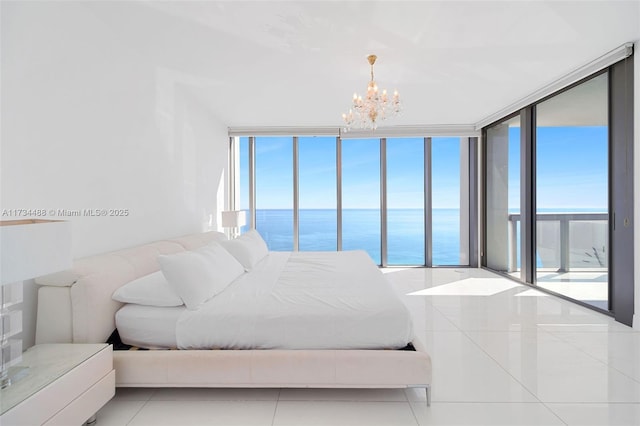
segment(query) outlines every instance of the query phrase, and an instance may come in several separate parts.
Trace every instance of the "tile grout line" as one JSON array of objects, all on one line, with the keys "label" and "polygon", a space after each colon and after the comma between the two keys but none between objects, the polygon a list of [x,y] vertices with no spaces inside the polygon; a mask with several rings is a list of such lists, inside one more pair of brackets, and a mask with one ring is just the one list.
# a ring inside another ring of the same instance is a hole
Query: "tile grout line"
[{"label": "tile grout line", "polygon": [[282,392],[282,388],[280,388],[278,389],[278,393],[275,403],[276,401],[272,418],[271,426],[274,426],[275,422],[276,415],[280,400],[280,397]]},{"label": "tile grout line", "polygon": [[141,406],[132,417],[128,420],[126,424],[127,426],[130,425],[137,416],[147,404],[150,400],[149,398],[148,400],[144,401],[144,402]]},{"label": "tile grout line", "polygon": [[127,421],[126,425],[128,426],[137,416],[148,403],[157,392],[157,388],[152,391],[147,399],[142,401],[144,402],[132,417]]},{"label": "tile grout line", "polygon": [[[420,422],[418,419],[412,404],[407,395],[407,389],[409,388],[405,388],[403,391],[405,398],[405,399],[409,406],[409,410],[410,409],[415,420],[417,425],[420,426]],[[430,409],[432,407],[427,407],[427,409]]]},{"label": "tile grout line", "polygon": [[[537,325],[536,328],[536,332],[542,331],[543,333],[547,334],[552,337],[559,340],[561,342],[569,345],[570,346],[574,346],[570,344],[571,343],[565,341],[558,336],[556,335],[552,332],[541,328]],[[541,401],[542,404],[552,413],[566,425],[568,425],[560,415],[548,405],[548,403]],[[592,403],[583,403],[586,404],[594,404]]]}]

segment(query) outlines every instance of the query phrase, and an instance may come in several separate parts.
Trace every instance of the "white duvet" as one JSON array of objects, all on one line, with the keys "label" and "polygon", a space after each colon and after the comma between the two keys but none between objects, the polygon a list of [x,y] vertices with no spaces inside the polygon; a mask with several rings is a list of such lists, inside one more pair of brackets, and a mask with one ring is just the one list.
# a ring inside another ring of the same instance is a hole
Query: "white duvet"
[{"label": "white duvet", "polygon": [[387,282],[384,276],[364,251],[347,251],[343,252],[271,252],[252,271],[241,276],[222,292],[194,311],[184,310],[176,322],[176,341],[179,349],[372,349],[405,347],[413,338],[412,325],[408,310]]}]

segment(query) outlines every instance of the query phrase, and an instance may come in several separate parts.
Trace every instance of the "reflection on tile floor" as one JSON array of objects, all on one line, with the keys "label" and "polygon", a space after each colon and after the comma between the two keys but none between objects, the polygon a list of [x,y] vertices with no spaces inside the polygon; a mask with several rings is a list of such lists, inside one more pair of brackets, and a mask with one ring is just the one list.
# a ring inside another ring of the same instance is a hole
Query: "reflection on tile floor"
[{"label": "reflection on tile floor", "polygon": [[[605,311],[608,311],[608,297],[609,293],[608,282],[608,271],[601,271],[582,269],[569,272],[565,272],[538,270],[536,277],[536,285],[547,290],[551,291],[588,304]],[[520,276],[520,271],[509,274],[518,280]]]},{"label": "reflection on tile floor", "polygon": [[416,333],[431,353],[433,364],[433,404],[426,408],[424,392],[417,390],[239,389],[118,389],[115,397],[98,414],[98,426],[125,425],[482,425],[640,425],[640,333],[603,315],[478,269],[462,269],[388,268],[383,271],[397,292],[403,297],[414,319]]}]

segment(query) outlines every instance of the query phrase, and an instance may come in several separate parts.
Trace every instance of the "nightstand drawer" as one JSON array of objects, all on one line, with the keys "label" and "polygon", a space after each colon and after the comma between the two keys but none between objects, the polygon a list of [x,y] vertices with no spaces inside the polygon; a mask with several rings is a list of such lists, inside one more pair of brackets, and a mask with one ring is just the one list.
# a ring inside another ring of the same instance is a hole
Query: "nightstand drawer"
[{"label": "nightstand drawer", "polygon": [[80,425],[96,413],[96,407],[101,407],[115,395],[115,370],[111,370],[105,377],[85,392],[56,414],[56,415],[44,424],[47,426],[67,426],[75,424]]},{"label": "nightstand drawer", "polygon": [[[108,345],[62,345],[38,345],[25,352],[23,364],[30,368],[29,376],[6,389],[2,392],[24,392],[27,396],[20,402],[2,415],[0,422],[3,426],[20,425],[61,424],[69,425],[76,424],[80,425],[99,410],[115,393],[115,373],[113,369],[112,347]],[[27,395],[30,380],[36,384],[41,383],[51,370],[56,370],[43,387]],[[68,358],[70,364],[67,369],[62,371],[58,368]],[[78,355],[77,351],[86,352],[86,356]],[[48,363],[55,366],[50,368],[46,364]]]}]

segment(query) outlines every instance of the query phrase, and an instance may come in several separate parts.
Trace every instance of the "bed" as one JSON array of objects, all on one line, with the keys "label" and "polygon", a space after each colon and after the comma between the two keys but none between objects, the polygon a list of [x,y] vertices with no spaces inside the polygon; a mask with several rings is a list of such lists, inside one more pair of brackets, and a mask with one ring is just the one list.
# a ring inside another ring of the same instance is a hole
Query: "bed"
[{"label": "bed", "polygon": [[[430,404],[431,361],[422,344],[410,334],[410,324],[398,324],[396,328],[388,326],[388,312],[375,306],[357,307],[371,321],[378,321],[376,326],[367,328],[385,336],[387,343],[373,342],[364,329],[354,328],[353,333],[345,335],[345,320],[334,321],[330,338],[308,340],[305,330],[320,329],[323,321],[302,323],[303,319],[282,321],[277,314],[284,303],[298,308],[298,315],[308,311],[313,318],[314,308],[305,307],[304,293],[283,296],[278,290],[283,286],[299,286],[300,271],[313,278],[327,268],[324,257],[334,257],[335,264],[352,265],[367,256],[362,251],[328,254],[272,253],[253,270],[245,274],[213,299],[192,311],[179,306],[164,308],[170,315],[160,315],[151,308],[145,313],[156,330],[165,331],[159,347],[181,347],[181,350],[138,350],[114,351],[114,365],[116,372],[116,385],[120,387],[314,387],[337,388],[424,388]],[[223,242],[226,238],[223,233],[207,232],[153,243],[78,260],[70,270],[39,278],[36,343],[87,343],[106,342],[116,327],[116,316],[130,308],[112,299],[113,293],[130,282],[160,270],[159,258],[199,250],[214,241]],[[259,307],[272,316],[271,330],[265,322],[249,318],[253,325],[243,327],[254,340],[249,344],[237,341],[233,327],[225,327],[216,333],[218,340],[212,343],[204,331],[189,337],[180,337],[179,329],[191,330],[204,319],[194,313],[207,312],[223,316],[226,325],[243,317],[222,309],[230,299],[247,292],[258,295],[249,311],[254,311]],[[342,274],[337,277],[325,291],[332,293],[346,282],[358,277]],[[364,275],[354,272],[365,282],[383,277],[377,269]],[[319,316],[332,312],[334,302],[322,301]],[[264,276],[277,269],[279,278],[264,283]],[[340,296],[336,299],[352,306],[358,298]],[[264,294],[279,301],[274,305],[265,303]],[[277,341],[278,335],[286,337],[287,346]],[[261,276],[261,285],[251,280]],[[393,291],[387,286],[375,291]],[[352,291],[362,293],[364,289],[355,287]],[[166,330],[176,330],[174,335]]]}]

